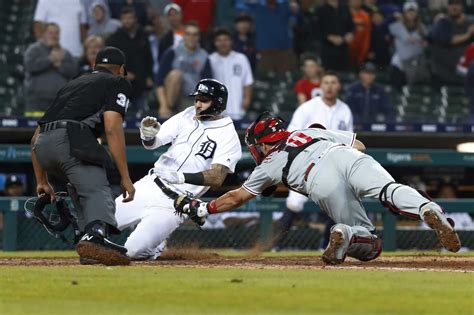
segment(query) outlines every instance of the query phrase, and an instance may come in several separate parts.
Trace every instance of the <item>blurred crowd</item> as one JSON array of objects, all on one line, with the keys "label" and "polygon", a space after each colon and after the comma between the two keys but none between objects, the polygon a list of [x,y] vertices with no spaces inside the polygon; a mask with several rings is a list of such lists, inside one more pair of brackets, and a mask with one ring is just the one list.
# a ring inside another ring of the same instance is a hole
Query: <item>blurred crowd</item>
[{"label": "blurred crowd", "polygon": [[54,98],[57,91],[69,80],[91,72],[97,52],[104,46],[116,46],[124,51],[127,61],[128,78],[133,88],[130,110],[137,118],[150,113],[164,119],[192,104],[186,97],[200,78],[213,77],[226,84],[229,90],[228,114],[234,119],[243,119],[251,107],[254,79],[261,73],[271,73],[278,76],[301,71],[301,78],[294,83],[295,103],[294,109],[313,98],[325,96],[321,82],[323,73],[329,71],[358,73],[358,80],[350,85],[337,87],[337,94],[351,109],[355,122],[377,121],[381,115],[386,122],[395,118],[395,107],[384,87],[377,82],[377,73],[389,73],[390,84],[395,89],[418,84],[428,85],[436,89],[444,85],[464,85],[471,100],[470,107],[474,114],[474,20],[468,14],[474,12],[474,0],[425,0],[404,2],[400,0],[184,0],[37,0],[33,28],[36,41],[29,46],[24,55],[25,78],[26,116],[39,117]]}]

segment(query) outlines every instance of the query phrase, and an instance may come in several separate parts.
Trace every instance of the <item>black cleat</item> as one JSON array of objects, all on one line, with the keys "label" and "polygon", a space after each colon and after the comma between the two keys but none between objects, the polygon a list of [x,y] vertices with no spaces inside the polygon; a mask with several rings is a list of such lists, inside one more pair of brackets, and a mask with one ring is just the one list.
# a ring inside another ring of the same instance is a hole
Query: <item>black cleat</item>
[{"label": "black cleat", "polygon": [[108,266],[117,265],[129,265],[131,261],[129,257],[126,255],[127,249],[110,241],[102,236],[94,233],[86,233],[81,239],[77,245],[76,248],[81,260],[90,262],[95,261],[99,264],[110,265]]}]

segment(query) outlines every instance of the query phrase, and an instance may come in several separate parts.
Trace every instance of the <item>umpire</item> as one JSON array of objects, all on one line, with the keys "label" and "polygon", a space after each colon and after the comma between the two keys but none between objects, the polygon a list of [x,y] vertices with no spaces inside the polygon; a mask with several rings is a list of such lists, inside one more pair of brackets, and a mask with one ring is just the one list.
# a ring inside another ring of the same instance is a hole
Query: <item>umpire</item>
[{"label": "umpire", "polygon": [[[110,184],[105,170],[115,163],[121,179],[120,183],[125,202],[133,200],[135,192],[128,170],[125,148],[123,121],[129,102],[131,87],[125,77],[125,57],[122,51],[113,47],[106,47],[98,53],[95,61],[94,72],[71,81],[58,91],[55,99],[38,123],[39,124],[32,139],[32,161],[36,178],[38,195],[47,194],[54,200],[54,190],[47,178],[49,174],[60,180],[62,185],[68,183],[70,196],[77,207],[78,226],[83,235],[76,248],[81,260],[87,260],[109,265],[130,264],[125,248],[113,243],[107,239],[109,232],[116,233],[115,204]],[[105,133],[111,155],[97,141],[97,137]]]}]

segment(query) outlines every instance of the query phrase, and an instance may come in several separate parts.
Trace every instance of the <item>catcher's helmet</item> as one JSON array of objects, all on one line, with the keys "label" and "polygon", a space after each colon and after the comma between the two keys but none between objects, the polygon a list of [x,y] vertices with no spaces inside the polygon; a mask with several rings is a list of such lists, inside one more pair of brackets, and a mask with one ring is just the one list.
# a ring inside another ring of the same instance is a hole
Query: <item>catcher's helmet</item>
[{"label": "catcher's helmet", "polygon": [[199,116],[209,116],[216,115],[220,113],[226,109],[228,94],[227,88],[220,82],[218,80],[205,78],[199,81],[196,86],[193,92],[189,96],[203,95],[209,97],[212,101],[211,106],[207,109],[201,112]]},{"label": "catcher's helmet", "polygon": [[49,234],[64,241],[65,243],[69,243],[64,234],[64,232],[71,224],[73,228],[75,236],[74,242],[76,242],[79,234],[79,230],[76,219],[70,212],[66,201],[61,193],[57,193],[55,203],[51,206],[51,199],[50,195],[46,194],[38,198],[30,198],[25,204],[25,210],[37,219],[40,224],[46,229]]},{"label": "catcher's helmet", "polygon": [[251,154],[257,165],[261,163],[265,157],[262,151],[259,149],[258,144],[269,143],[276,143],[287,137],[290,133],[286,129],[284,120],[278,117],[274,117],[268,112],[264,112],[247,128],[245,138],[246,144]]}]

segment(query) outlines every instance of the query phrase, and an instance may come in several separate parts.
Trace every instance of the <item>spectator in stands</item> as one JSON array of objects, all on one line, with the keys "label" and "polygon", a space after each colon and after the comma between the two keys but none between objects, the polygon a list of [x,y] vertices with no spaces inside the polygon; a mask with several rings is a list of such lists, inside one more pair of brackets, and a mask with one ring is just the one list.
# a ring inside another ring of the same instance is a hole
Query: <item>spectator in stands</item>
[{"label": "spectator in stands", "polygon": [[5,181],[5,185],[3,193],[0,195],[7,197],[15,197],[24,196],[25,192],[25,188],[23,183],[20,177],[16,175],[8,175]]},{"label": "spectator in stands", "polygon": [[255,71],[256,67],[256,51],[255,36],[252,31],[252,25],[253,21],[250,15],[243,13],[236,17],[234,27],[235,25],[235,33],[233,37],[233,49],[238,52],[243,53],[248,59],[250,63],[252,70]]},{"label": "spectator in stands", "polygon": [[371,40],[371,19],[368,13],[362,9],[362,0],[350,0],[349,3],[350,10],[352,17],[353,22],[355,26],[354,33],[354,38],[349,45],[349,52],[350,62],[352,66],[360,66],[367,58],[369,52]]},{"label": "spectator in stands", "polygon": [[205,33],[211,30],[213,24],[214,10],[216,1],[212,0],[202,0],[198,1],[192,0],[174,0],[173,2],[183,9],[183,19],[184,23],[189,23],[187,22],[193,21],[197,22],[201,33]]},{"label": "spectator in stands", "polygon": [[156,83],[158,77],[160,57],[160,52],[162,41],[159,39],[163,37],[164,27],[163,22],[159,15],[154,14],[151,19],[151,26],[150,24],[151,29],[148,35],[148,39],[150,47],[150,50],[153,62],[153,66],[152,70],[153,76],[153,82]]},{"label": "spectator in stands", "polygon": [[163,13],[167,18],[170,28],[160,40],[159,51],[159,60],[161,61],[165,51],[170,47],[175,48],[182,41],[184,32],[184,26],[182,20],[182,11],[179,5],[173,3],[169,3],[164,9]]},{"label": "spectator in stands", "polygon": [[160,64],[158,79],[157,97],[160,105],[159,112],[160,117],[167,118],[171,116],[174,111],[182,109],[179,105],[181,96],[187,96],[192,92],[196,84],[200,79],[213,77],[207,52],[199,46],[199,41],[200,33],[198,23],[190,22],[185,25],[183,41],[175,48],[171,47],[165,52]]},{"label": "spectator in stands", "polygon": [[233,29],[235,18],[237,15],[235,8],[235,0],[218,0],[220,1],[215,1],[214,26],[217,26],[229,29],[229,30]]},{"label": "spectator in stands", "polygon": [[299,1],[300,7],[300,12],[298,16],[298,22],[294,25],[293,34],[293,47],[295,52],[300,59],[305,52],[320,54],[321,50],[321,40],[320,23],[318,19],[318,15],[316,13],[318,1],[310,0],[305,0],[303,1]]},{"label": "spectator in stands", "polygon": [[232,50],[232,35],[227,29],[221,28],[215,31],[214,40],[214,44],[217,51],[213,53],[209,56],[213,77],[227,86],[229,95],[227,104],[226,113],[233,119],[242,119],[250,106],[252,93],[253,76],[249,61],[245,55]]},{"label": "spectator in stands", "polygon": [[467,46],[457,65],[457,73],[464,77],[467,75],[470,66],[474,60],[474,43],[471,43],[471,44]]},{"label": "spectator in stands", "polygon": [[294,18],[298,11],[298,7],[295,1],[283,0],[279,1],[275,0],[257,1],[248,0],[237,3],[237,10],[245,11],[249,13],[253,13],[255,18],[256,40],[257,53],[261,56],[257,67],[265,71],[272,71],[281,74],[287,71],[293,71],[296,67],[296,59],[292,47],[292,41],[290,35],[290,21]]},{"label": "spectator in stands", "polygon": [[391,45],[391,38],[389,34],[388,25],[386,22],[382,11],[374,11],[372,14],[372,29],[370,50],[368,55],[368,59],[376,65],[380,67],[386,67],[389,65],[391,58],[391,53],[390,49]]},{"label": "spectator in stands", "polygon": [[90,13],[92,17],[89,24],[88,36],[95,35],[100,36],[106,38],[111,34],[115,32],[121,25],[120,21],[111,18],[107,7],[102,1],[97,1],[92,4]]},{"label": "spectator in stands", "polygon": [[319,64],[318,59],[314,54],[307,53],[302,56],[301,68],[303,73],[303,77],[296,82],[294,89],[298,102],[298,106],[313,98],[317,96],[321,96],[322,92],[320,88],[321,82],[321,78],[322,70]]},{"label": "spectator in stands", "polygon": [[137,23],[143,27],[147,25],[149,20],[148,11],[151,10],[151,6],[149,5],[148,1],[138,0],[108,0],[110,11],[111,17],[115,19],[121,19],[122,11],[125,8],[132,8],[135,13],[136,19],[137,19]]},{"label": "spectator in stands", "polygon": [[153,67],[153,63],[148,36],[139,24],[133,7],[123,7],[120,19],[123,26],[119,29],[108,38],[106,42],[106,46],[113,46],[121,49],[124,53],[126,58],[127,72],[127,78],[132,84],[131,104],[129,109],[137,112],[137,115],[140,115],[147,110],[147,101],[146,92],[153,87],[152,73]]},{"label": "spectator in stands", "polygon": [[60,46],[59,42],[60,36],[60,29],[58,25],[54,23],[50,23],[45,26],[42,38],[28,47],[24,54],[25,78],[25,84],[26,104],[25,115],[31,117],[41,117],[46,109],[54,99],[58,90],[77,74],[77,65],[74,59],[68,51]]},{"label": "spectator in stands", "polygon": [[104,42],[103,38],[99,36],[91,35],[85,40],[84,45],[84,52],[80,59],[79,58],[78,67],[79,70],[78,73],[79,76],[84,74],[91,73],[93,70],[97,53],[104,47]]},{"label": "spectator in stands", "polygon": [[381,121],[386,122],[393,120],[393,106],[388,95],[386,93],[383,86],[375,83],[376,77],[376,66],[370,62],[363,65],[360,70],[359,75],[360,81],[354,83],[347,88],[346,92],[345,101],[351,109],[354,117],[354,122],[360,123]]},{"label": "spectator in stands", "polygon": [[342,71],[349,70],[350,66],[349,61],[349,55],[348,46],[353,40],[354,24],[350,13],[347,7],[338,0],[327,0],[325,4],[317,10],[318,18],[320,22],[320,27],[322,35],[322,51],[321,55],[323,67],[327,70],[333,70]]},{"label": "spectator in stands", "polygon": [[69,0],[65,6],[64,0],[38,0],[34,16],[34,33],[37,40],[41,39],[45,28],[45,24],[50,23],[56,23],[61,30],[60,45],[72,55],[76,58],[79,58],[83,50],[82,43],[86,37],[87,32],[86,15],[85,9],[80,0]]},{"label": "spectator in stands", "polygon": [[456,65],[459,59],[462,55],[466,46],[469,45],[474,37],[474,22],[464,14],[464,5],[463,0],[448,0],[448,15],[435,22],[432,28],[430,36],[432,41],[431,58],[431,68],[437,84],[461,84],[463,80],[456,72]]},{"label": "spectator in stands", "polygon": [[94,19],[93,13],[92,10],[92,6],[98,2],[102,3],[105,7],[106,6],[108,12],[110,12],[107,0],[81,0],[82,5],[83,4],[86,14],[86,24],[90,25],[92,20]]},{"label": "spectator in stands", "polygon": [[177,4],[182,8],[183,12],[183,22],[187,23],[192,21],[197,22],[201,33],[200,37],[201,45],[203,48],[209,51],[212,49],[212,38],[213,40],[212,28],[214,16],[215,7],[216,5],[215,0],[173,0],[173,2]]},{"label": "spectator in stands", "polygon": [[[421,22],[418,12],[418,6],[416,2],[409,1],[404,3],[402,19],[389,25],[389,30],[394,39],[395,47],[395,51],[392,57],[391,64],[392,68],[391,75],[392,84],[399,88],[406,84],[408,78],[408,83],[416,81],[416,77],[421,78],[424,72],[430,71],[427,67],[421,68],[428,65],[424,54],[426,31],[425,27]],[[414,67],[413,63],[417,64]]]}]

